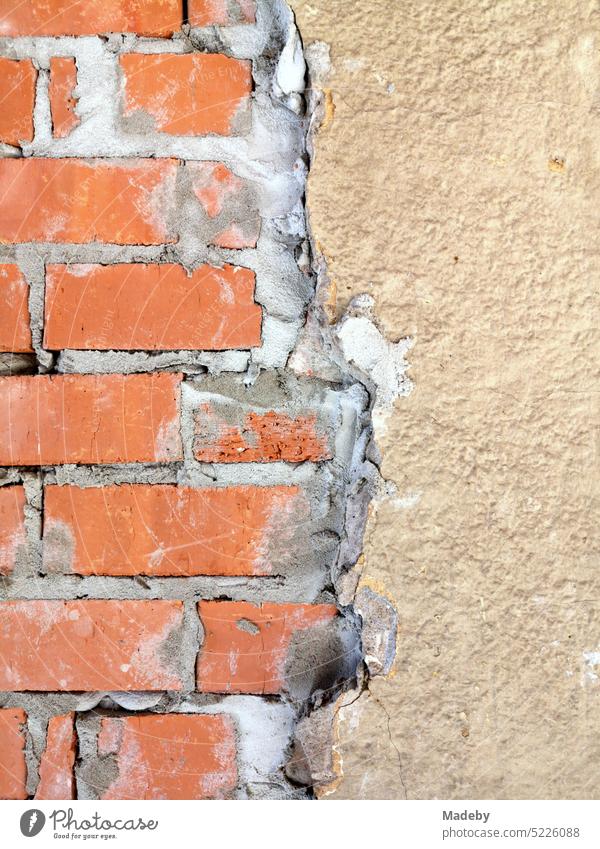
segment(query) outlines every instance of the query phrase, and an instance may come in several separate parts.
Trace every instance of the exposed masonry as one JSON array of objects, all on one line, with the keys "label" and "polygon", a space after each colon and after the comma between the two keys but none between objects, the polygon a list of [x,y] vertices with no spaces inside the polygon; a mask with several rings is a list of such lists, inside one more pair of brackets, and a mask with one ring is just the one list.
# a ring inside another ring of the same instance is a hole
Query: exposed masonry
[{"label": "exposed masonry", "polygon": [[[0,470],[2,486],[21,482],[25,485],[28,553],[22,553],[12,577],[1,579],[3,599],[179,599],[184,602],[183,651],[172,661],[185,670],[184,691],[159,693],[1,694],[0,705],[27,709],[27,791],[35,795],[49,717],[76,710],[79,745],[75,771],[79,798],[96,798],[114,777],[115,762],[97,754],[95,741],[101,717],[133,712],[229,714],[235,720],[238,750],[238,798],[303,798],[334,779],[331,733],[337,697],[350,688],[365,689],[369,675],[389,672],[395,649],[395,613],[386,601],[363,589],[355,601],[358,574],[353,570],[359,558],[369,502],[381,484],[372,433],[372,415],[383,354],[376,354],[376,370],[349,352],[348,323],[359,314],[347,316],[341,326],[329,325],[322,304],[328,287],[326,270],[310,239],[304,205],[311,136],[320,121],[323,106],[317,88],[305,90],[308,69],[291,12],[282,0],[257,0],[257,24],[191,31],[186,27],[171,40],[140,39],[132,36],[0,39],[0,54],[12,58],[33,58],[38,71],[34,142],[0,151],[5,156],[84,157],[164,157],[221,162],[249,182],[262,220],[257,249],[232,250],[208,247],[206,236],[190,226],[189,209],[180,208],[180,242],[166,247],[34,244],[0,247],[0,262],[16,262],[27,278],[35,355],[0,355],[3,373],[131,373],[161,370],[184,372],[180,414],[184,461],[165,465],[57,466],[35,471],[15,468]],[[41,542],[43,486],[56,483],[90,487],[112,483],[169,483],[201,488],[237,485],[298,485],[307,497],[311,517],[297,526],[292,552],[282,556],[277,574],[266,577],[113,578],[44,573]],[[166,262],[182,264],[189,272],[204,263],[245,266],[256,272],[256,301],[264,308],[261,346],[249,351],[106,352],[69,350],[54,354],[42,348],[45,264],[56,263]],[[307,657],[301,642],[292,647],[288,660],[289,676],[282,697],[204,695],[195,691],[194,663],[204,636],[194,607],[199,599],[336,603],[343,615],[340,626],[322,636],[326,645]],[[254,87],[250,131],[243,136],[184,138],[137,130],[135,119],[120,120],[118,56],[126,53],[193,52],[215,52],[252,60]],[[193,459],[194,410],[214,398],[239,400],[254,409],[294,411],[313,407],[334,438],[334,460],[319,463],[205,464]],[[78,125],[66,138],[53,138],[48,90],[50,58],[74,55],[78,72]],[[405,391],[402,349],[395,352],[398,392]],[[325,671],[319,672],[322,656],[328,658]]]}]

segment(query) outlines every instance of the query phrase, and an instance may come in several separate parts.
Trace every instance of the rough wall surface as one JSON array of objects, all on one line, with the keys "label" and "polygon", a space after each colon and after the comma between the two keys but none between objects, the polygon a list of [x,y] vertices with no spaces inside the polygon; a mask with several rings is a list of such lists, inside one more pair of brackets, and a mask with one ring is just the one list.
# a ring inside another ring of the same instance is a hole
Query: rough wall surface
[{"label": "rough wall surface", "polygon": [[[391,344],[408,337],[412,392],[375,420],[382,475],[388,483],[372,506],[361,567],[361,587],[378,589],[393,601],[399,616],[397,660],[390,676],[372,679],[368,689],[338,706],[338,780],[329,787],[329,798],[598,798],[599,674],[598,479],[597,448],[599,334],[597,316],[600,260],[597,248],[599,179],[600,13],[593,2],[467,2],[292,0],[311,65],[313,85],[322,89],[323,124],[317,136],[308,197],[313,234],[328,263],[330,312],[339,317],[352,297],[366,292],[374,298],[374,317]],[[389,365],[381,339],[372,331],[377,356],[366,367]]]},{"label": "rough wall surface", "polygon": [[[372,395],[334,340],[320,340],[321,367],[314,369],[300,340],[316,287],[304,202],[308,163],[304,57],[290,9],[282,0],[222,3],[130,0],[31,0],[0,8],[0,99],[5,106],[0,127],[0,797],[16,799],[311,798],[314,784],[333,778],[330,727],[335,699],[365,677],[360,621],[344,582],[358,555],[375,466],[370,459]],[[298,368],[287,367],[294,351]]]}]

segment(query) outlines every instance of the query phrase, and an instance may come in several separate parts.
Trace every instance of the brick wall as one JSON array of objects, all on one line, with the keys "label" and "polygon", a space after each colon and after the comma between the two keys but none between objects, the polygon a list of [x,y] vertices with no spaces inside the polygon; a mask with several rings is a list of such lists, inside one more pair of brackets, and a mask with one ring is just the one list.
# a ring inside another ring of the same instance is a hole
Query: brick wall
[{"label": "brick wall", "polygon": [[[304,207],[308,117],[302,92],[303,60],[288,8],[278,0],[189,1],[187,23],[179,0],[26,0],[0,9],[0,501],[0,796],[5,799],[286,797],[312,794],[295,728],[337,696],[361,671],[361,636],[344,578],[356,559],[348,528],[360,528],[366,501],[361,489],[369,434],[369,394],[322,339],[313,339],[323,361],[299,354],[297,344],[315,288]],[[294,348],[301,367],[287,365]]]}]

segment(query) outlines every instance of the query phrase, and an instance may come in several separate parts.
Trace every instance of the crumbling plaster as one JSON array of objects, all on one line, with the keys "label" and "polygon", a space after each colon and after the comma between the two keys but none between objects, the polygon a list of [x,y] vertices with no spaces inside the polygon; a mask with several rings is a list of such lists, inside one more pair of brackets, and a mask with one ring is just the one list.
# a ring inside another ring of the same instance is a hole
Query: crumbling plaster
[{"label": "crumbling plaster", "polygon": [[317,792],[324,798],[598,798],[600,587],[595,509],[599,496],[597,450],[599,332],[597,318],[600,255],[597,248],[600,116],[600,10],[596,2],[441,0],[372,0],[367,4],[335,0],[291,0],[322,106],[309,183],[308,201],[313,240],[323,255],[330,319],[338,322],[353,297],[370,294],[366,307],[389,343],[399,343],[410,364],[409,379],[387,414],[373,417],[385,486],[371,506],[361,563],[361,586],[389,598],[398,612],[397,657],[389,676],[373,678],[361,695],[348,693],[337,709],[336,780]]}]

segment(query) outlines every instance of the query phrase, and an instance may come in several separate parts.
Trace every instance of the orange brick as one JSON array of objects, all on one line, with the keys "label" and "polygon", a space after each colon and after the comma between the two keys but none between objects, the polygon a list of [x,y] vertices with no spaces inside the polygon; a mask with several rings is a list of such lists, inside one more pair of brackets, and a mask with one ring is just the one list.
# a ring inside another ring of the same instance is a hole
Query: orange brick
[{"label": "orange brick", "polygon": [[0,488],[0,575],[8,575],[14,570],[18,549],[26,544],[26,537],[24,521],[24,509],[26,501],[24,488],[20,486],[9,486]]},{"label": "orange brick", "polygon": [[0,351],[18,353],[33,351],[32,344],[28,303],[29,288],[25,279],[16,265],[0,265]]},{"label": "orange brick", "polygon": [[229,717],[202,715],[169,714],[165,715],[142,715],[102,718],[98,741],[98,753],[102,756],[111,755],[115,757],[118,774],[103,795],[103,799],[165,799],[186,800],[226,798],[237,785],[237,775],[234,727]]},{"label": "orange brick", "polygon": [[166,462],[181,459],[182,453],[179,431],[179,396],[181,376],[167,373],[132,375],[79,375],[0,377],[0,429],[5,436],[0,445],[0,465],[43,465],[75,463]]},{"label": "orange brick", "polygon": [[178,601],[133,601],[129,600],[37,601],[8,601],[0,603],[0,690],[11,691],[148,691],[181,689],[181,679],[174,663],[165,657],[165,649],[170,636],[182,625],[183,605]]},{"label": "orange brick", "polygon": [[214,489],[195,489],[165,485],[122,485],[100,488],[81,488],[70,486],[50,486],[45,489],[44,512],[44,563],[46,570],[72,571],[78,574],[119,575],[267,575],[273,572],[272,550],[280,551],[282,541],[289,539],[293,516],[297,517],[303,508],[297,487],[263,487],[245,486]]},{"label": "orange brick", "polygon": [[194,27],[204,27],[212,25],[222,26],[251,23],[255,22],[256,9],[254,0],[189,0],[189,24]]},{"label": "orange brick", "polygon": [[100,160],[9,158],[0,160],[0,242],[68,242],[77,243],[98,242],[124,244],[159,244],[176,241],[169,228],[169,220],[175,208],[175,184],[178,164],[176,160],[162,159],[130,160]]},{"label": "orange brick", "polygon": [[235,131],[236,117],[248,103],[252,85],[250,62],[216,54],[128,54],[120,57],[120,65],[125,78],[124,113],[127,118],[138,113],[152,117],[157,130],[167,133],[181,135],[198,135],[209,134],[230,135]]},{"label": "orange brick", "polygon": [[75,112],[76,100],[73,93],[77,83],[77,70],[74,58],[52,57],[50,61],[50,71],[49,94],[53,131],[53,137],[58,138],[64,138],[81,122]]},{"label": "orange brick", "polygon": [[35,795],[35,799],[48,800],[71,800],[76,798],[74,770],[77,742],[74,722],[76,714],[70,713],[65,715],[57,716],[50,718],[47,731],[46,747],[40,761],[39,772],[40,781]]},{"label": "orange brick", "polygon": [[21,36],[93,35],[114,32],[129,32],[147,36],[169,37],[182,26],[182,0],[91,0],[19,0],[15,2],[3,3],[0,12],[0,35],[12,37]]},{"label": "orange brick", "polygon": [[45,347],[54,350],[66,348],[109,350],[167,350],[190,349],[220,350],[260,346],[262,310],[254,301],[255,275],[251,270],[227,265],[220,269],[204,264],[189,277],[180,265],[158,265],[128,264],[107,266],[51,265],[47,266]]},{"label": "orange brick", "polygon": [[27,719],[25,711],[18,709],[0,709],[0,799],[9,800],[27,800],[26,781],[27,773],[25,757],[25,733],[23,728]]},{"label": "orange brick", "polygon": [[262,413],[247,412],[242,409],[232,411],[228,408],[207,403],[201,405],[195,413],[195,429],[194,456],[201,462],[215,463],[284,461],[294,463],[309,461],[315,462],[330,459],[332,455],[326,434],[318,429],[316,413],[312,412],[292,417],[281,412],[271,411]]},{"label": "orange brick", "polygon": [[236,175],[221,163],[209,162],[193,162],[186,164],[186,170],[191,176],[193,190],[203,208],[206,215],[209,232],[208,240],[210,244],[229,249],[238,249],[256,247],[260,231],[260,217],[255,209],[256,203],[250,194],[249,184]]},{"label": "orange brick", "polygon": [[[275,694],[282,689],[289,646],[295,635],[327,623],[337,615],[336,606],[326,604],[263,604],[258,606],[245,602],[202,601],[197,605],[205,634],[197,665],[197,689],[204,692],[228,693]],[[310,632],[305,638],[310,641]]]},{"label": "orange brick", "polygon": [[[34,131],[33,118],[37,72],[30,60],[24,60],[16,61],[5,58],[0,58],[0,142],[18,147],[21,142],[29,142],[33,140]],[[2,31],[0,22],[0,36]]]}]

